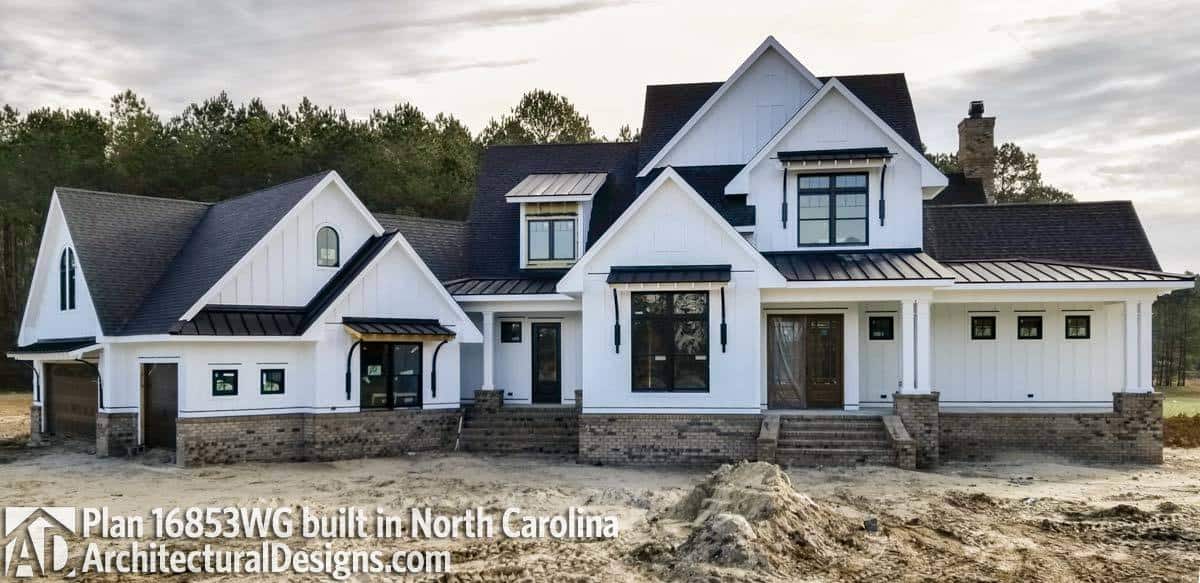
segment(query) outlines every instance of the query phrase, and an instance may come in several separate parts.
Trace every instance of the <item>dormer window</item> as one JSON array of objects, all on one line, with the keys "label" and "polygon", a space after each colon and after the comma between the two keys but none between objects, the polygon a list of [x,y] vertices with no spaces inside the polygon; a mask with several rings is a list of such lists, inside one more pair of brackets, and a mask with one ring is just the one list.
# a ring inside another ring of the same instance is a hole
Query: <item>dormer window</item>
[{"label": "dormer window", "polygon": [[531,219],[527,221],[528,227],[528,260],[533,261],[572,261],[576,258],[575,247],[575,219],[570,218],[562,219]]},{"label": "dormer window", "polygon": [[319,229],[317,235],[317,265],[321,267],[337,267],[340,263],[339,236],[336,230],[328,226],[324,226]]},{"label": "dormer window", "polygon": [[76,308],[75,263],[75,256],[73,250],[68,247],[62,253],[60,257],[59,289],[60,303],[60,310],[64,311],[68,310],[72,310]]}]

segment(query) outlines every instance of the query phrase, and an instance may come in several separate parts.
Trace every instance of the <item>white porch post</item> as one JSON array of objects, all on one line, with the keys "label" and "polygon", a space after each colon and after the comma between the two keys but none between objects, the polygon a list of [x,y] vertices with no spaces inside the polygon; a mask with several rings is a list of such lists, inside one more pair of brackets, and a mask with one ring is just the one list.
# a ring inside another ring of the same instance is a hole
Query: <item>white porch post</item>
[{"label": "white porch post", "polygon": [[853,411],[859,409],[860,385],[860,358],[859,347],[860,319],[859,314],[860,306],[855,305],[846,312],[844,324],[844,356],[843,360],[844,380],[844,392],[843,401],[845,410]]},{"label": "white porch post", "polygon": [[931,352],[932,344],[931,340],[932,330],[931,303],[927,300],[917,300],[915,304],[916,324],[916,366],[914,384],[916,393],[932,393],[932,359]]},{"label": "white porch post", "polygon": [[901,347],[900,364],[901,372],[900,393],[915,393],[916,336],[915,315],[915,300],[905,299],[900,301],[901,307],[900,313]]},{"label": "white porch post", "polygon": [[931,308],[929,300],[909,298],[901,301],[901,393],[918,394],[926,394],[932,392],[931,339],[932,330],[931,321]]},{"label": "white porch post", "polygon": [[483,323],[483,377],[482,390],[495,390],[494,379],[495,326],[495,313],[492,311],[482,311]]},{"label": "white porch post", "polygon": [[1125,392],[1134,393],[1142,393],[1153,392],[1152,379],[1152,302],[1141,300],[1128,300],[1124,302],[1125,316]]}]

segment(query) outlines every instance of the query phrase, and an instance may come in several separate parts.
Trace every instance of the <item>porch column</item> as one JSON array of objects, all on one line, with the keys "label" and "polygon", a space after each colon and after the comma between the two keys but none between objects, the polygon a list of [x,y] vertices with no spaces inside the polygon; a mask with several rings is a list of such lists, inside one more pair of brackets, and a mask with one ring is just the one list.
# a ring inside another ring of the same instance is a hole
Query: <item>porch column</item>
[{"label": "porch column", "polygon": [[492,311],[482,311],[483,323],[483,375],[482,390],[495,390],[494,379],[495,321],[495,313]]},{"label": "porch column", "polygon": [[900,301],[901,306],[900,315],[901,343],[900,365],[901,373],[899,392],[904,393],[913,393],[915,388],[915,371],[916,357],[915,350],[916,346],[915,307],[914,301],[910,299],[905,299]]},{"label": "porch column", "polygon": [[1140,300],[1128,300],[1124,302],[1125,320],[1125,393],[1146,393],[1153,392],[1152,379],[1152,331],[1151,302]]},{"label": "porch column", "polygon": [[925,299],[906,299],[901,301],[901,382],[900,393],[927,394],[932,391],[931,339],[932,330],[930,301]]},{"label": "porch column", "polygon": [[932,329],[931,302],[927,300],[917,300],[915,304],[916,324],[916,366],[914,384],[916,392],[924,394],[932,392],[933,383],[932,378]]}]

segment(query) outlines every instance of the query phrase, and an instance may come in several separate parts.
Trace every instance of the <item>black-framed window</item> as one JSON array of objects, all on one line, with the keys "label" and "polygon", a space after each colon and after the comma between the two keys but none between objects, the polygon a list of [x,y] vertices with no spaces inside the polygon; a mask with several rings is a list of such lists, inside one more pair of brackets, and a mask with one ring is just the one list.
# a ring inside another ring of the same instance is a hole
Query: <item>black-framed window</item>
[{"label": "black-framed window", "polygon": [[212,396],[234,396],[238,394],[238,371],[235,369],[218,369],[212,371]]},{"label": "black-framed window", "polygon": [[60,257],[60,270],[59,285],[60,307],[61,311],[71,310],[76,308],[75,261],[75,255],[72,249],[69,247],[64,249]]},{"label": "black-framed window", "polygon": [[894,318],[891,316],[871,316],[869,319],[869,340],[894,340]]},{"label": "black-framed window", "polygon": [[632,387],[634,391],[682,391],[705,392],[709,390],[709,295],[707,291],[694,292],[640,292],[631,294],[632,332]]},{"label": "black-framed window", "polygon": [[570,260],[575,259],[575,219],[539,219],[527,221],[527,234],[528,256],[529,261]]},{"label": "black-framed window", "polygon": [[971,336],[972,340],[992,340],[996,339],[996,316],[973,316],[970,318],[971,328]]},{"label": "black-framed window", "polygon": [[265,395],[276,394],[283,394],[285,391],[285,369],[262,369],[260,372],[260,392]]},{"label": "black-framed window", "polygon": [[798,245],[804,246],[823,245],[865,245],[869,242],[868,221],[868,175],[864,173],[846,174],[800,174],[797,178],[797,217]]},{"label": "black-framed window", "polygon": [[501,321],[501,343],[518,343],[522,342],[522,330],[523,326],[521,321]]},{"label": "black-framed window", "polygon": [[340,265],[340,259],[339,236],[336,230],[329,226],[323,226],[318,230],[317,237],[317,265],[323,267],[336,267]]},{"label": "black-framed window", "polygon": [[1023,340],[1043,339],[1043,320],[1042,316],[1018,316],[1017,337]]},{"label": "black-framed window", "polygon": [[413,342],[391,343],[364,342],[360,349],[360,407],[364,409],[379,408],[420,407],[422,403],[423,373],[422,344]]},{"label": "black-framed window", "polygon": [[1091,319],[1090,315],[1065,315],[1065,337],[1068,339],[1089,339],[1091,336]]}]

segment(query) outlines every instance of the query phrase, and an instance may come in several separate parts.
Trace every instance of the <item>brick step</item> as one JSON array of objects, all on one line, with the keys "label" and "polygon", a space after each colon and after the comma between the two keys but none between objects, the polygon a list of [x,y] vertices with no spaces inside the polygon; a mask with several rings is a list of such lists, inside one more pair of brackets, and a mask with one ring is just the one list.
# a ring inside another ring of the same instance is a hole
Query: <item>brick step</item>
[{"label": "brick step", "polygon": [[868,423],[881,422],[883,416],[875,415],[790,415],[790,416],[780,416],[781,421],[785,423],[791,422],[828,421],[834,421],[850,423]]},{"label": "brick step", "polygon": [[862,438],[878,437],[885,438],[887,434],[885,428],[881,426],[877,428],[828,428],[824,427],[799,429],[786,429],[779,431],[780,439],[789,438],[803,439],[812,438],[817,439],[831,437]]},{"label": "brick step", "polygon": [[882,426],[882,420],[859,421],[851,422],[836,420],[821,419],[801,422],[789,421],[785,421],[780,424],[781,429],[794,429],[817,428],[829,427],[848,428],[873,428]]},{"label": "brick step", "polygon": [[777,452],[777,461],[785,465],[802,466],[827,465],[834,466],[863,465],[891,465],[893,461],[893,455],[890,449],[821,449],[799,448],[780,448]]},{"label": "brick step", "polygon": [[845,440],[839,439],[794,441],[781,439],[778,444],[779,450],[788,449],[856,449],[873,450],[878,449],[890,451],[892,446],[886,439],[870,440]]}]

